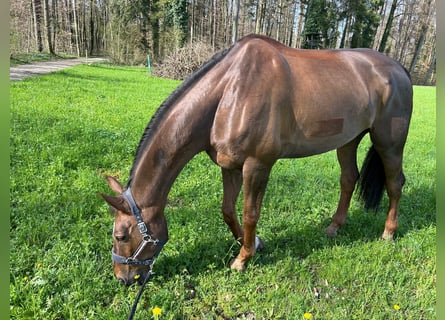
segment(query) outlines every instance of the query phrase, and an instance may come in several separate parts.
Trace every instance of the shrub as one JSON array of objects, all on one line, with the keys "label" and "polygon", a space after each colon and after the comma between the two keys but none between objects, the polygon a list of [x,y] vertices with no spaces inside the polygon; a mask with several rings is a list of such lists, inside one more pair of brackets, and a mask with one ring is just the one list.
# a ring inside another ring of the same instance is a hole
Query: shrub
[{"label": "shrub", "polygon": [[187,44],[183,47],[172,52],[164,58],[162,62],[154,65],[153,72],[153,76],[178,80],[182,80],[186,78],[200,67],[204,63],[210,59],[214,53],[213,47],[202,42],[196,42]]}]

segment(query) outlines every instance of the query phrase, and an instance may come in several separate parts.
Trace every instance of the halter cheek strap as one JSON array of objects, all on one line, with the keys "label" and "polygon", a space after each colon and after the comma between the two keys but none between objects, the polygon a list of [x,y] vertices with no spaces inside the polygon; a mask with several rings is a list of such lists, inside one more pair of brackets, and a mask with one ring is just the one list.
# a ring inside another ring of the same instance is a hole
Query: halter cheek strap
[{"label": "halter cheek strap", "polygon": [[[149,229],[143,220],[140,210],[135,201],[131,192],[131,188],[130,187],[124,191],[122,195],[129,205],[131,212],[135,217],[137,221],[137,225],[140,232],[142,236],[142,240],[138,247],[131,257],[126,258],[115,253],[113,249],[111,250],[112,256],[112,260],[117,263],[129,265],[139,265],[152,266],[155,259],[162,249],[162,248],[166,243],[166,241],[161,241],[157,239],[153,239],[149,233]],[[161,248],[151,259],[136,260],[137,258],[148,244],[152,244],[156,246],[160,246]]]}]

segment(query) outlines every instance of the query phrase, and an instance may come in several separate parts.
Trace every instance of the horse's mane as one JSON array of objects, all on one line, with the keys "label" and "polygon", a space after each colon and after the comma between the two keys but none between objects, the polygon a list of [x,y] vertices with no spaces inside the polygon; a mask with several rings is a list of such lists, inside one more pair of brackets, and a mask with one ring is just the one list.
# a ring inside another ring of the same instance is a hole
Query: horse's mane
[{"label": "horse's mane", "polygon": [[162,122],[166,114],[172,105],[195,83],[200,79],[219,62],[226,56],[233,46],[215,54],[210,60],[205,63],[170,94],[168,98],[161,104],[149,122],[143,133],[136,151],[135,158],[130,172],[130,176],[127,182],[127,187],[129,187],[133,178],[134,171],[142,155],[143,151],[150,141],[154,133]]}]

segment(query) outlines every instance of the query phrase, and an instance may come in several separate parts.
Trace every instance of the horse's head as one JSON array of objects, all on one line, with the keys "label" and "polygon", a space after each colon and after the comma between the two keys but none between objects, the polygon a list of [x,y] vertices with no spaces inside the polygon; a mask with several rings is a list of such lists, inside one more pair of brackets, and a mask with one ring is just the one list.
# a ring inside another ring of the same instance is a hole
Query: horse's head
[{"label": "horse's head", "polygon": [[157,239],[167,239],[166,224],[164,216],[158,217],[154,214],[150,214],[150,209],[144,210],[139,208],[134,199],[130,188],[126,189],[114,178],[110,177],[106,177],[110,187],[119,196],[110,196],[101,194],[104,200],[111,206],[115,219],[113,229],[113,240],[112,257],[114,268],[114,274],[120,282],[128,286],[137,281],[141,284],[149,272],[150,272],[155,259],[165,242]]}]

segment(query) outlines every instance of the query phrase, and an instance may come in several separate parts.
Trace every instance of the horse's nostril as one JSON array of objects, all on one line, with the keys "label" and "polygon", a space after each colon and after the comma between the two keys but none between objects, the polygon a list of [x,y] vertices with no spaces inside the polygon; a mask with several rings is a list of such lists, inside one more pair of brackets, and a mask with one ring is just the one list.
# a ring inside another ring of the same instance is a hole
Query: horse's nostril
[{"label": "horse's nostril", "polygon": [[120,284],[122,284],[126,286],[127,287],[128,287],[135,283],[136,280],[132,278],[118,277],[117,278]]}]

